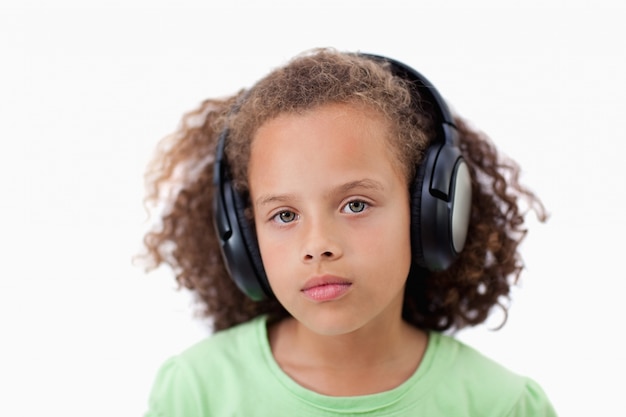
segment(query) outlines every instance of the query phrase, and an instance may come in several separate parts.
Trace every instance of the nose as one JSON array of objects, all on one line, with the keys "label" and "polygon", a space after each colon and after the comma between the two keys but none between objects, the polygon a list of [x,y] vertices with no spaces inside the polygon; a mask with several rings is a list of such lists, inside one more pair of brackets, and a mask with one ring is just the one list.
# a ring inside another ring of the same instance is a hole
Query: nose
[{"label": "nose", "polygon": [[308,223],[304,229],[304,234],[302,250],[302,261],[306,263],[333,260],[339,258],[343,254],[340,242],[339,235],[337,228],[330,220],[316,220]]}]

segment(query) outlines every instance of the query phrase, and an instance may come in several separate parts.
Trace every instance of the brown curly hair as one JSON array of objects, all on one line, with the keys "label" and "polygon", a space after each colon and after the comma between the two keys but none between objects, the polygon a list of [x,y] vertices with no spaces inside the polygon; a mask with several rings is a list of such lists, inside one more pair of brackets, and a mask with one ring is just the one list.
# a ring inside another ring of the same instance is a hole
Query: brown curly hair
[{"label": "brown curly hair", "polygon": [[[282,113],[300,113],[328,103],[346,103],[365,106],[382,114],[389,123],[391,145],[409,184],[433,134],[432,116],[423,103],[415,103],[415,97],[405,79],[393,75],[386,64],[359,55],[326,48],[309,51],[296,57],[284,66],[273,71],[247,91],[243,90],[231,97],[205,100],[197,109],[186,114],[178,130],[160,142],[155,155],[146,172],[147,204],[159,209],[159,223],[144,236],[148,271],[165,263],[173,268],[178,284],[193,291],[203,306],[201,314],[211,319],[215,331],[228,328],[262,314],[284,317],[289,315],[276,299],[255,302],[242,293],[229,276],[221,256],[217,237],[213,225],[213,161],[218,137],[226,126],[229,130],[226,153],[237,188],[244,194],[247,190],[247,169],[251,139],[262,124]],[[460,147],[472,174],[473,193],[470,224],[465,249],[447,271],[430,273],[414,267],[406,285],[403,318],[417,327],[436,330],[459,329],[484,322],[495,305],[507,310],[502,300],[507,298],[523,267],[518,247],[527,232],[524,226],[525,208],[534,211],[542,222],[547,217],[539,199],[519,182],[520,168],[515,162],[500,155],[490,140],[459,117],[454,117],[460,136]]]}]

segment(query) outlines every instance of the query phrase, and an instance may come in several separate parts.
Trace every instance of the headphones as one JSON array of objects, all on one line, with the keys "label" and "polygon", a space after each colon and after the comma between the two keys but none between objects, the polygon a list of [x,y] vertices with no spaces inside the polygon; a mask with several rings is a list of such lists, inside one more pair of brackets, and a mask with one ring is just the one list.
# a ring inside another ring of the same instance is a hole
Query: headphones
[{"label": "headphones", "polygon": [[[457,145],[458,133],[447,105],[433,85],[417,71],[398,61],[381,56],[360,53],[357,55],[383,63],[388,63],[393,74],[410,82],[419,103],[429,109],[435,121],[436,135],[425,151],[423,160],[419,166],[410,190],[411,210],[411,243],[414,264],[429,271],[443,271],[452,264],[464,247],[469,224],[472,192],[470,171]],[[253,226],[245,216],[246,198],[236,191],[233,184],[224,151],[228,133],[227,127],[221,133],[218,141],[214,169],[215,196],[213,204],[214,226],[220,242],[222,255],[229,274],[239,288],[251,299],[257,301],[274,297],[265,272]]]}]

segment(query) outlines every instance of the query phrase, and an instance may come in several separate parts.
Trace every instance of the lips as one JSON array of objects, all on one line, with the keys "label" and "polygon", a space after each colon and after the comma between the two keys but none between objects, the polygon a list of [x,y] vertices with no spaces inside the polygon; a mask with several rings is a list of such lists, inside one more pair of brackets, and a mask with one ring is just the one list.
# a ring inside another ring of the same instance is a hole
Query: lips
[{"label": "lips", "polygon": [[313,278],[307,281],[301,291],[306,297],[313,301],[319,302],[336,300],[348,292],[351,287],[352,283],[348,280],[342,278],[331,276],[322,276]]}]

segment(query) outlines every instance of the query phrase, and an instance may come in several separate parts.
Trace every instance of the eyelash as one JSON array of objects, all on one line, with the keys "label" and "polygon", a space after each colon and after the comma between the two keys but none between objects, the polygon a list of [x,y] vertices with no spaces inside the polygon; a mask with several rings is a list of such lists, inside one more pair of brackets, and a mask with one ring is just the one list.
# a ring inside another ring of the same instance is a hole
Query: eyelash
[{"label": "eyelash", "polygon": [[[366,210],[370,207],[369,203],[362,200],[352,200],[345,204],[342,208],[341,212],[344,213],[360,214]],[[296,220],[299,216],[295,212],[288,210],[284,210],[277,213],[271,217],[271,220],[280,224],[288,224]],[[360,210],[355,211],[349,207],[355,204],[361,205]],[[290,220],[286,221],[282,220],[282,216],[286,215],[286,214],[294,217]]]}]

